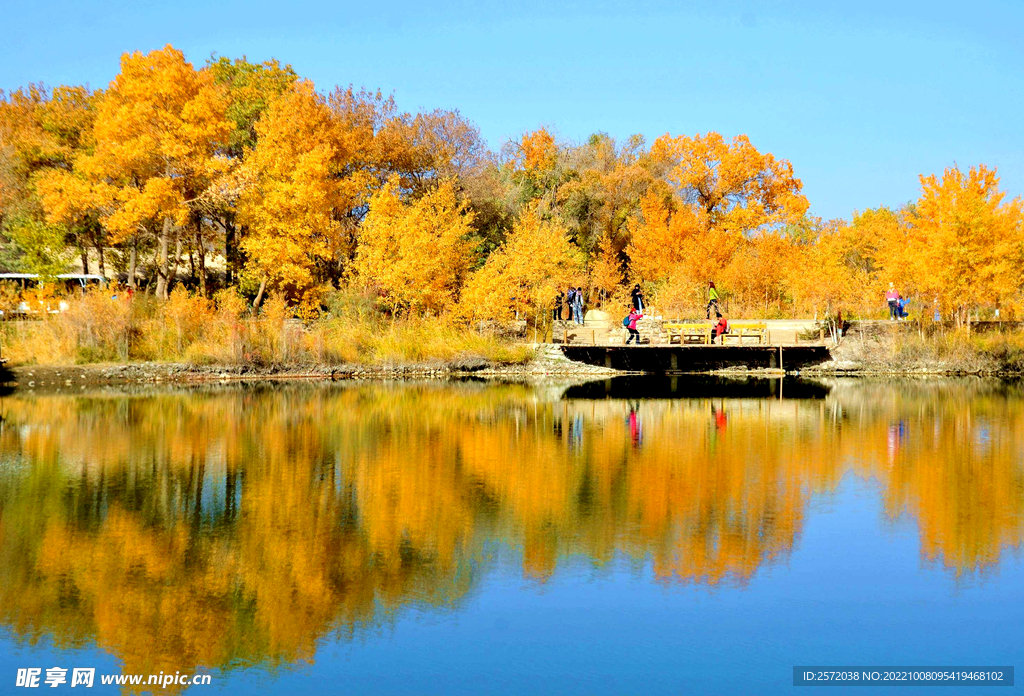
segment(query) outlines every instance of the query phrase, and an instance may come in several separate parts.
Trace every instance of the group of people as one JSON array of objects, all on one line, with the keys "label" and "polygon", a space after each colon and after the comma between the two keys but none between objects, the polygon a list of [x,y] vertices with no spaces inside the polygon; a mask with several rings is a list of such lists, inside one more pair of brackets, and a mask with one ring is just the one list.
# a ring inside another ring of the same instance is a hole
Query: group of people
[{"label": "group of people", "polygon": [[568,309],[568,315],[567,319],[581,325],[584,324],[584,295],[581,287],[574,288],[570,286],[566,292],[559,292],[555,299],[552,314],[552,318],[559,321],[563,321],[563,306]]},{"label": "group of people", "polygon": [[[563,321],[563,312],[567,309],[568,315],[565,319],[584,325],[584,295],[582,287],[569,287],[567,291],[558,293],[553,301],[552,320]],[[646,303],[640,284],[635,284],[630,294],[631,298],[629,315],[621,322],[628,332],[626,343],[641,343],[637,324],[644,316]],[[719,307],[719,294],[712,280],[708,286],[708,302],[706,306],[706,315],[709,320],[713,309],[717,320],[712,330],[712,340],[728,332],[728,324]]]},{"label": "group of people", "polygon": [[894,283],[890,282],[888,291],[885,296],[889,311],[889,318],[892,320],[902,320],[908,318],[907,308],[908,300],[903,297],[895,288]]},{"label": "group of people", "polygon": [[[582,287],[570,288],[565,292],[560,292],[555,299],[552,317],[557,320],[563,320],[563,306],[568,307],[569,313],[568,319],[582,325],[584,321],[583,316],[584,299]],[[621,322],[628,332],[626,344],[633,342],[640,344],[640,337],[637,325],[640,319],[644,318],[645,302],[640,285],[636,284],[631,292],[631,303],[629,315]],[[708,302],[706,306],[706,318],[710,320],[713,309],[717,321],[712,329],[711,342],[728,332],[728,323],[721,311],[719,303],[720,296],[714,282],[710,281],[708,285]],[[896,290],[894,283],[890,283],[885,296],[888,306],[890,320],[903,320],[908,318],[907,306],[909,301]],[[936,308],[936,320],[940,319]]]},{"label": "group of people", "polygon": [[627,345],[635,339],[635,343],[639,346],[640,338],[637,323],[644,315],[644,300],[640,286],[636,284],[631,292],[631,307],[629,315],[623,320],[623,324],[627,329],[629,334],[626,340]]}]

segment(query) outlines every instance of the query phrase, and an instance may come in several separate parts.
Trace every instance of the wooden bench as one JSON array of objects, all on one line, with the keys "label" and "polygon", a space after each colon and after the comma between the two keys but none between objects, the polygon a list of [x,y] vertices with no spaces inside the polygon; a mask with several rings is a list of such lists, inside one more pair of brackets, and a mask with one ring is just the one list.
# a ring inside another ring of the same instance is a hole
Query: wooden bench
[{"label": "wooden bench", "polygon": [[739,344],[743,344],[745,338],[755,338],[757,344],[767,343],[767,324],[763,322],[739,322],[729,322],[729,326],[728,331],[723,338],[723,343],[733,339]]},{"label": "wooden bench", "polygon": [[[711,345],[711,338],[714,322],[706,323],[665,323],[662,327],[668,332],[669,344],[676,344],[697,343]],[[742,322],[728,323],[728,332],[723,336],[722,343],[733,341],[739,344],[744,344],[744,339],[755,338],[757,345],[767,343],[767,324],[763,322]]]},{"label": "wooden bench", "polygon": [[711,333],[713,326],[711,323],[664,323],[663,328],[668,331],[670,344],[675,343],[683,344],[688,343],[710,344],[711,337]]}]

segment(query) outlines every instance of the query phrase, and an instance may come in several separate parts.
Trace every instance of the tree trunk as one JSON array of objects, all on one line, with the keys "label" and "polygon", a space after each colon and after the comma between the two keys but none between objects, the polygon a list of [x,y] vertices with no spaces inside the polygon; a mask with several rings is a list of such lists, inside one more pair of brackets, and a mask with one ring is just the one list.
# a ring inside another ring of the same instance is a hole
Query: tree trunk
[{"label": "tree trunk", "polygon": [[80,247],[80,252],[83,269],[83,274],[88,274],[89,272],[88,253],[86,247]]},{"label": "tree trunk", "polygon": [[233,220],[227,219],[225,223],[225,284],[229,286],[233,283],[235,264],[236,229]]},{"label": "tree trunk", "polygon": [[159,239],[159,248],[157,264],[157,272],[156,297],[159,299],[166,300],[168,296],[169,283],[168,272],[168,255],[170,239],[171,225],[171,221],[170,217],[164,217],[163,224]]},{"label": "tree trunk", "polygon": [[136,277],[138,257],[138,246],[137,237],[133,237],[130,255],[128,273],[128,287],[135,291],[136,285]]},{"label": "tree trunk", "polygon": [[[205,260],[205,250],[202,235],[201,223],[197,222],[197,227],[195,239],[195,244],[198,255],[198,262],[199,290],[202,297],[207,297],[207,284]],[[194,275],[197,270],[193,270]]]},{"label": "tree trunk", "polygon": [[205,251],[201,244],[199,248],[198,264],[198,268],[200,288],[200,292],[201,296],[208,297],[207,278],[205,259]]},{"label": "tree trunk", "polygon": [[169,292],[174,281],[175,280],[179,265],[179,261],[182,253],[182,242],[180,233],[176,233],[175,238],[175,251],[172,265],[171,263],[169,274],[167,291]]},{"label": "tree trunk", "polygon": [[96,247],[98,254],[98,258],[99,274],[105,277],[105,259],[104,248],[101,244],[97,244]]},{"label": "tree trunk", "polygon": [[265,276],[262,280],[256,297],[255,298],[252,306],[254,315],[257,312],[262,301],[266,287],[269,279]]}]

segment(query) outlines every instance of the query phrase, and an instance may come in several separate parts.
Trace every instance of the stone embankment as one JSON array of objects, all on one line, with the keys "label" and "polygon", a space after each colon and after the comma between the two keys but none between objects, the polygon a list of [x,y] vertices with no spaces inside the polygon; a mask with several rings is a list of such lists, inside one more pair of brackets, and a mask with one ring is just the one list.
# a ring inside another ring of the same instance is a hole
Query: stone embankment
[{"label": "stone embankment", "polygon": [[517,365],[504,365],[473,358],[402,365],[271,365],[265,366],[243,365],[191,365],[179,363],[155,363],[107,364],[64,366],[29,366],[12,368],[7,382],[19,388],[76,389],[98,385],[144,383],[172,383],[300,379],[321,380],[408,379],[474,377],[513,377],[554,375],[577,376],[600,376],[620,373],[606,368],[587,365],[567,360],[557,346],[543,345],[537,347],[536,357],[528,363]]}]

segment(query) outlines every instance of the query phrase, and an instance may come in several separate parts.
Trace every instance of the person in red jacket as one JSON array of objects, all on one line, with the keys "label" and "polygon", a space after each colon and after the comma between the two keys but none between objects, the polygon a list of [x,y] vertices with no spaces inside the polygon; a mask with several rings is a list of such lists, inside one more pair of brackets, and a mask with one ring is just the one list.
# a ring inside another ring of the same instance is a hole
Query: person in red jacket
[{"label": "person in red jacket", "polygon": [[[728,332],[728,324],[726,318],[723,316],[719,316],[718,323],[712,328],[711,341],[713,344],[716,337],[722,336]],[[724,337],[721,342],[724,344]]]},{"label": "person in red jacket", "polygon": [[642,312],[635,308],[630,311],[628,318],[627,328],[629,332],[626,342],[627,345],[635,338],[636,345],[639,345],[640,341],[639,333],[637,329],[637,321],[645,315]]}]

